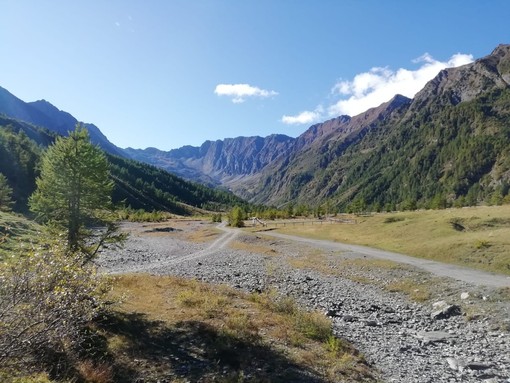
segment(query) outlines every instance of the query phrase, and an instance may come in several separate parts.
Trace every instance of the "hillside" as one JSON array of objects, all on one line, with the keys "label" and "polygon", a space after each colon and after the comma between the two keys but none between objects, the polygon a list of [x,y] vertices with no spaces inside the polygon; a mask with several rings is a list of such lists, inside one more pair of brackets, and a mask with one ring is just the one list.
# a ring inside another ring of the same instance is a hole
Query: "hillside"
[{"label": "hillside", "polygon": [[241,137],[205,143],[199,148],[187,147],[167,152],[154,149],[138,150],[127,149],[127,153],[141,160],[180,174],[184,177],[225,186],[252,202],[281,205],[289,202],[316,205],[327,201],[341,209],[384,209],[474,205],[480,202],[499,203],[508,195],[510,179],[510,147],[509,143],[510,109],[510,45],[500,45],[489,55],[465,66],[443,70],[411,100],[399,95],[386,103],[353,117],[343,116],[312,126],[297,138],[277,136],[245,138]]},{"label": "hillside", "polygon": [[[229,192],[211,189],[202,185],[186,181],[159,168],[110,154],[106,154],[111,165],[110,174],[115,183],[113,198],[114,203],[148,211],[157,210],[167,211],[178,214],[190,214],[190,207],[218,210],[226,209],[235,204],[245,204],[243,201]],[[35,189],[35,179],[38,174],[38,164],[45,147],[53,142],[55,134],[24,122],[0,116],[0,173],[4,174],[13,190],[13,197],[16,211],[26,211],[28,198]]]},{"label": "hillside", "polygon": [[[0,86],[0,113],[11,118],[40,127],[45,128],[52,132],[65,136],[70,131],[74,130],[78,120],[70,114],[57,108],[45,100],[40,100],[33,102],[24,102]],[[105,151],[115,155],[123,155],[122,149],[117,147],[109,141],[99,129],[99,128],[92,124],[84,123],[87,129],[93,143],[98,145]]]}]

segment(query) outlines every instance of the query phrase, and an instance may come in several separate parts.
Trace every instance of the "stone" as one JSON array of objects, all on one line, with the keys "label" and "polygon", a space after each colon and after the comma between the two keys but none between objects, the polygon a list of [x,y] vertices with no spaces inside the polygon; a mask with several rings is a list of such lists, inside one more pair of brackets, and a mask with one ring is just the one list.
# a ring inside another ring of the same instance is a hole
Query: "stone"
[{"label": "stone", "polygon": [[471,295],[467,292],[463,292],[462,294],[461,292],[460,298],[463,300],[465,300],[469,298],[470,296]]},{"label": "stone", "polygon": [[478,362],[470,362],[466,364],[466,367],[472,370],[480,371],[481,370],[485,370],[490,368],[493,367],[489,364]]},{"label": "stone", "polygon": [[450,369],[461,372],[464,370],[466,363],[463,361],[453,357],[447,357],[446,360],[450,368]]},{"label": "stone", "polygon": [[448,305],[441,307],[437,310],[432,312],[431,314],[431,318],[435,320],[443,319],[447,319],[453,316],[461,315],[462,312],[460,306],[454,305]]},{"label": "stone", "polygon": [[334,309],[330,309],[326,312],[326,316],[331,317],[336,317],[340,316],[338,310]]},{"label": "stone", "polygon": [[438,301],[432,304],[432,307],[436,309],[439,308],[441,308],[448,305],[446,301],[442,300],[443,301]]},{"label": "stone", "polygon": [[440,331],[421,331],[417,333],[416,337],[421,340],[425,343],[429,343],[444,342],[455,338],[455,335],[446,332]]}]

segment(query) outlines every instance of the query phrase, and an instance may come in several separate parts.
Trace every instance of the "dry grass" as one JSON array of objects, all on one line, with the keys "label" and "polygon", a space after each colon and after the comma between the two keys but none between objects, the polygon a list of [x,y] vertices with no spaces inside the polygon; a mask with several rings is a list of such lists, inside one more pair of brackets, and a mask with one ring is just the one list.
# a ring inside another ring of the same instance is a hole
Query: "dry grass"
[{"label": "dry grass", "polygon": [[279,255],[277,251],[269,246],[262,244],[252,244],[240,241],[234,241],[229,244],[229,247],[235,250],[245,251],[248,252],[266,255],[270,256],[274,256]]},{"label": "dry grass", "polygon": [[222,232],[202,219],[190,219],[172,219],[165,222],[144,223],[142,226],[134,229],[135,233],[151,236],[162,237],[166,237],[170,236],[192,242],[199,243],[205,243],[215,240]]},{"label": "dry grass", "polygon": [[101,363],[97,364],[89,360],[85,360],[79,362],[76,367],[77,371],[85,382],[90,383],[113,383],[113,370],[112,366],[106,363]]},{"label": "dry grass", "polygon": [[386,290],[392,292],[400,292],[405,294],[409,296],[409,298],[417,302],[424,302],[428,300],[432,297],[432,293],[431,289],[432,285],[428,283],[422,283],[409,278],[405,278],[399,280],[388,283],[385,287]]},{"label": "dry grass", "polygon": [[212,227],[207,227],[199,228],[196,230],[188,231],[183,234],[185,240],[196,243],[204,243],[214,241],[222,232]]},{"label": "dry grass", "polygon": [[235,250],[243,251],[260,254],[267,256],[276,256],[282,254],[278,251],[278,247],[275,244],[274,240],[265,238],[254,234],[249,234],[240,236],[229,244],[229,247]]},{"label": "dry grass", "polygon": [[[335,261],[329,261],[325,255],[321,254],[286,259],[292,267],[303,269],[314,270],[326,275],[335,275],[344,277],[356,282],[364,284],[370,284],[379,286],[390,292],[399,292],[405,294],[412,300],[418,302],[424,302],[432,298],[437,291],[436,285],[409,278],[402,278],[388,283],[384,280],[391,277],[395,270],[408,270],[409,266],[388,260],[372,259],[339,259]],[[387,278],[374,278],[375,275],[379,277],[383,275]]]},{"label": "dry grass", "polygon": [[160,277],[136,274],[117,277],[112,299],[124,298],[114,314],[99,330],[106,340],[107,354],[111,355],[114,381],[120,381],[128,375],[132,377],[138,374],[147,380],[155,379],[229,382],[260,381],[283,382],[375,381],[360,355],[345,342],[332,336],[331,322],[321,314],[301,310],[291,298],[280,298],[276,293],[256,294],[245,294],[223,286],[217,286],[171,277]]},{"label": "dry grass", "polygon": [[340,275],[338,269],[333,269],[330,265],[326,256],[322,251],[313,249],[309,252],[305,254],[287,258],[287,263],[294,268],[309,270],[314,270],[319,272],[325,275]]},{"label": "dry grass", "polygon": [[29,375],[15,376],[18,374],[13,374],[0,370],[0,382],[5,383],[52,383],[52,382],[46,373],[37,373]]},{"label": "dry grass", "polygon": [[499,273],[510,274],[510,205],[481,207],[441,210],[374,214],[366,217],[359,217],[355,225],[344,224],[316,226],[299,226],[277,229],[284,233],[374,247],[419,257],[457,264]]}]

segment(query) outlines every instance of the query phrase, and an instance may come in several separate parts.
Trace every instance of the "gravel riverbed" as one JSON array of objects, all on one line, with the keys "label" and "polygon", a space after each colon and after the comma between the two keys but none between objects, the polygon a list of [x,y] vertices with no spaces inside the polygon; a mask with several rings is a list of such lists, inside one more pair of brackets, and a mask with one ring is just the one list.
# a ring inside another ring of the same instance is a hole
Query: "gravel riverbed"
[{"label": "gravel riverbed", "polygon": [[[281,239],[267,238],[260,234],[253,234],[230,230],[211,236],[212,240],[199,242],[191,236],[192,232],[215,229],[211,224],[195,221],[182,221],[156,225],[126,224],[122,228],[131,233],[123,248],[104,250],[98,262],[105,271],[113,273],[146,272],[159,275],[175,275],[207,282],[224,284],[247,291],[265,291],[271,289],[284,296],[292,296],[303,306],[320,311],[332,318],[335,334],[351,342],[380,373],[380,381],[387,382],[476,382],[495,383],[510,382],[510,313],[507,300],[500,301],[505,291],[435,277],[410,267],[368,267],[364,257],[354,253],[326,252]],[[422,303],[413,302],[405,294],[387,291],[386,284],[401,280],[419,280],[431,284],[431,297]],[[362,260],[349,263],[345,261]]]}]

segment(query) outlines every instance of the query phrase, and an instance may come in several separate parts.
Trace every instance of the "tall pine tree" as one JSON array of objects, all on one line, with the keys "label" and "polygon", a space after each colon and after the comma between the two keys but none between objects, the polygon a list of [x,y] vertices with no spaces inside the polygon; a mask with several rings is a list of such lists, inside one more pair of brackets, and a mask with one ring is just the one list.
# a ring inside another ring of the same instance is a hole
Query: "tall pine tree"
[{"label": "tall pine tree", "polygon": [[104,216],[104,211],[111,207],[111,196],[113,184],[108,175],[108,162],[103,152],[97,147],[91,144],[87,130],[78,124],[75,130],[66,137],[59,137],[56,141],[44,154],[42,160],[40,177],[36,180],[37,188],[29,201],[31,210],[39,214],[41,218],[57,227],[66,231],[69,250],[74,251],[84,248],[85,240],[88,236],[85,228],[87,224],[99,220]]}]

